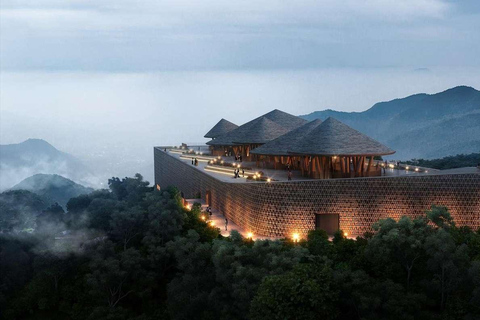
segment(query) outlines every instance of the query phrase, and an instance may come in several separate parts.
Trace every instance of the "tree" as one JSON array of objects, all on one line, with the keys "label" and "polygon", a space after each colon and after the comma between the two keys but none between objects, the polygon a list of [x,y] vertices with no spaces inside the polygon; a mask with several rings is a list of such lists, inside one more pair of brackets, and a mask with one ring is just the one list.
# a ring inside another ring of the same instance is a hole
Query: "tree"
[{"label": "tree", "polygon": [[338,296],[338,291],[333,284],[332,271],[328,264],[300,264],[292,271],[279,275],[269,276],[264,279],[257,292],[251,304],[250,318],[254,320],[279,319],[336,319],[338,312],[337,304]]},{"label": "tree", "polygon": [[455,227],[455,224],[451,215],[446,206],[439,206],[431,205],[431,210],[427,211],[427,218],[434,223],[437,227],[442,228],[450,228]]},{"label": "tree", "polygon": [[99,245],[89,265],[91,272],[86,275],[86,281],[90,289],[90,294],[99,298],[100,305],[104,304],[110,308],[114,308],[124,299],[128,296],[146,289],[142,286],[147,284],[148,280],[145,276],[146,274],[142,265],[143,260],[138,250],[130,248],[118,254],[114,253],[114,244],[108,241]]},{"label": "tree", "polygon": [[331,254],[332,246],[331,242],[328,239],[328,234],[323,230],[313,230],[308,233],[307,238],[307,247],[311,254],[319,256],[328,256]]},{"label": "tree", "polygon": [[145,221],[145,216],[143,211],[141,207],[135,206],[122,211],[117,211],[112,214],[110,224],[111,229],[110,233],[114,239],[118,239],[123,246],[123,250],[126,250],[129,242],[135,237],[140,235],[143,230],[144,225]]},{"label": "tree", "polygon": [[398,263],[404,270],[406,274],[406,284],[407,290],[409,289],[413,270],[418,260],[426,255],[424,245],[427,236],[431,233],[431,229],[427,224],[425,220],[421,218],[413,220],[407,217],[403,217],[397,222],[390,218],[375,223],[373,227],[376,232],[368,243],[366,251],[367,256],[373,261],[375,265],[384,267],[392,262]]},{"label": "tree", "polygon": [[440,229],[427,237],[425,245],[425,249],[429,258],[427,262],[428,269],[432,272],[433,277],[431,285],[434,285],[440,293],[440,309],[444,310],[450,293],[457,288],[461,281],[462,275],[467,273],[469,259],[467,246],[463,244],[457,247],[453,238],[445,229]]},{"label": "tree", "polygon": [[256,240],[252,245],[250,241],[245,241],[240,234],[233,233],[229,242],[219,239],[213,240],[213,253],[212,260],[215,266],[216,286],[210,297],[211,303],[215,303],[221,318],[236,319],[244,319],[248,316],[249,306],[261,282],[266,276],[277,275],[290,271],[301,261],[308,257],[308,251],[301,246],[287,247],[280,241]]},{"label": "tree", "polygon": [[153,190],[153,187],[148,188],[149,182],[143,180],[143,176],[141,174],[137,173],[134,178],[130,178],[126,177],[121,180],[116,177],[114,177],[108,180],[109,187],[113,194],[121,201],[125,201],[128,203],[137,203],[144,197],[146,192]]}]

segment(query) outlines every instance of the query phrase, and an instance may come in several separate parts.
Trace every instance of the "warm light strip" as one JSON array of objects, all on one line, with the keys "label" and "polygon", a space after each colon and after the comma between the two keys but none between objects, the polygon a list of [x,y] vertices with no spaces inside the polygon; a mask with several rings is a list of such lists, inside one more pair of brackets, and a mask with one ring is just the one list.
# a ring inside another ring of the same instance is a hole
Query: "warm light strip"
[{"label": "warm light strip", "polygon": [[[191,161],[191,157],[181,157],[183,156],[179,157],[183,160],[187,160]],[[199,159],[198,159],[196,160],[199,162],[207,162],[208,164],[209,160]]]},{"label": "warm light strip", "polygon": [[180,158],[185,159],[197,158],[197,160],[202,161],[200,160],[208,162],[214,159],[215,158],[211,158],[203,156],[193,155],[195,154],[189,155],[185,154],[181,156],[180,157]]},{"label": "warm light strip", "polygon": [[[241,175],[242,173],[241,168],[233,168],[235,167],[227,168],[229,167],[225,168],[210,166],[209,166],[205,168],[209,168],[210,170],[214,170],[220,172],[220,171],[225,172],[229,172],[229,174],[232,170],[239,169],[240,169]],[[250,174],[250,175],[254,175],[255,173],[256,172],[252,171],[245,170],[245,175]]]},{"label": "warm light strip", "polygon": [[224,172],[220,171],[213,170],[205,168],[204,169],[205,171],[209,171],[210,172],[222,174],[227,175],[233,176],[233,173]]}]

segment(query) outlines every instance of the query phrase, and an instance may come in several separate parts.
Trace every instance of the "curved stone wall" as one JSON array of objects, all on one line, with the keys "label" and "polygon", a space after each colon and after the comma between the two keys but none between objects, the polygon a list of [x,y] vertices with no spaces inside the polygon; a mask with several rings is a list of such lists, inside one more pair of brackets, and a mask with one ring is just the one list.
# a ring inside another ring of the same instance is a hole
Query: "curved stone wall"
[{"label": "curved stone wall", "polygon": [[421,217],[432,204],[447,206],[458,225],[464,225],[476,229],[480,228],[480,174],[457,174],[339,179],[261,183],[254,182],[240,183],[223,182],[155,147],[155,183],[163,187],[173,185],[179,188],[187,198],[193,198],[199,191],[204,200],[207,191],[211,191],[212,207],[222,212],[231,220],[254,234],[272,237],[290,237],[295,231],[305,236],[308,231],[315,228],[315,214],[339,213],[340,221],[340,228],[352,236],[359,235],[371,230],[372,224],[380,219],[388,217],[397,219],[404,215]]}]

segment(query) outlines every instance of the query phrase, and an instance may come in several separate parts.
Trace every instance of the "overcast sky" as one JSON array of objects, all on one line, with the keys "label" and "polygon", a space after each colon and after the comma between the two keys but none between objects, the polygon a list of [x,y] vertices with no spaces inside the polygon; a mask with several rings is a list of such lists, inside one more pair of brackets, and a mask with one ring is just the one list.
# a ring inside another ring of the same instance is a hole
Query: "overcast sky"
[{"label": "overcast sky", "polygon": [[267,0],[211,1],[157,0],[143,1],[113,0],[0,0],[0,144],[17,143],[29,138],[43,138],[58,148],[95,163],[104,163],[106,175],[119,175],[118,167],[133,175],[139,163],[152,162],[152,146],[204,141],[203,136],[221,117],[240,124],[276,108],[298,115],[328,108],[346,111],[364,111],[375,103],[422,92],[435,93],[459,85],[468,85],[480,90],[480,1],[412,0],[316,0],[306,1]]},{"label": "overcast sky", "polygon": [[412,0],[316,0],[307,1],[265,0],[218,1],[152,0],[148,1],[108,0],[1,0],[1,61],[3,70],[135,71],[211,69],[238,69],[355,67],[359,68],[398,67],[427,68],[442,66],[480,67],[480,1]]}]

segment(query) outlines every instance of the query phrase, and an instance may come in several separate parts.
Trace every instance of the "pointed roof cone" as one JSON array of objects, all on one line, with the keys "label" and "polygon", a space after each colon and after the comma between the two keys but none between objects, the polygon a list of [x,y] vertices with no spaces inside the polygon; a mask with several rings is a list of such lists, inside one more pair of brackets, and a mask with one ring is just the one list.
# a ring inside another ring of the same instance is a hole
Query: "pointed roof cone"
[{"label": "pointed roof cone", "polygon": [[289,155],[288,150],[303,140],[306,135],[319,126],[323,122],[319,119],[316,119],[305,124],[265,144],[251,151],[252,154],[271,155],[285,156]]},{"label": "pointed roof cone", "polygon": [[262,116],[250,121],[231,131],[208,142],[207,145],[216,145],[223,146],[239,144],[261,144],[272,140],[306,123],[306,120],[276,109]]},{"label": "pointed roof cone", "polygon": [[308,122],[308,121],[304,119],[290,114],[277,109],[275,109],[271,111],[263,115],[263,116],[285,128],[289,131],[297,128]]},{"label": "pointed roof cone", "polygon": [[330,156],[344,156],[342,155],[358,156],[362,155],[364,156],[387,155],[395,153],[394,151],[375,140],[337,120],[330,117],[304,137],[296,146],[293,146],[288,150],[290,154],[317,155]]},{"label": "pointed roof cone", "polygon": [[207,143],[210,145],[225,145],[248,144],[262,144],[274,139],[288,132],[289,131],[272,121],[264,117],[260,117],[245,124],[234,130]]},{"label": "pointed roof cone", "polygon": [[207,138],[211,138],[214,139],[231,131],[239,127],[235,124],[223,118],[203,137]]}]

